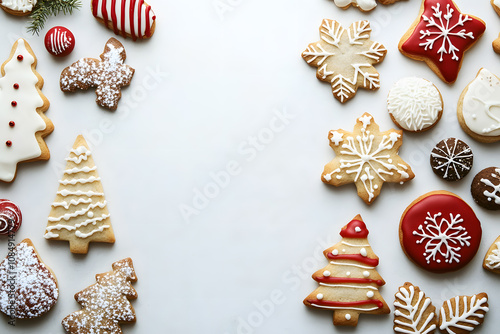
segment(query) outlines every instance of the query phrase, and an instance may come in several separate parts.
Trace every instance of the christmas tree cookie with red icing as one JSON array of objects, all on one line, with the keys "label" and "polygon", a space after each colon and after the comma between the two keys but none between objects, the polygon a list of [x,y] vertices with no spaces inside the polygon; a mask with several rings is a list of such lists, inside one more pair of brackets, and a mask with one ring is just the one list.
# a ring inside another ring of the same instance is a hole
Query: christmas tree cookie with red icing
[{"label": "christmas tree cookie with red icing", "polygon": [[386,283],[376,270],[380,260],[373,251],[367,239],[369,232],[359,214],[353,220],[343,227],[340,233],[342,241],[322,252],[329,262],[326,267],[314,273],[312,277],[320,286],[304,299],[304,304],[310,307],[334,311],[333,319],[334,325],[341,325],[356,326],[360,313],[375,314],[390,314],[390,310],[380,293],[378,289]]},{"label": "christmas tree cookie with red icing", "polygon": [[11,182],[16,178],[18,163],[31,161],[46,160],[50,158],[49,150],[44,140],[54,129],[52,122],[43,114],[49,107],[49,102],[41,91],[44,81],[36,70],[37,60],[29,44],[23,39],[19,39],[14,43],[9,59],[1,66],[0,91],[0,181]]},{"label": "christmas tree cookie with red icing", "polygon": [[471,15],[463,14],[452,0],[422,0],[422,3],[419,16],[399,42],[399,50],[407,57],[424,62],[444,81],[450,84],[455,82],[462,64],[464,53],[476,43],[485,31],[486,27],[484,21]]},{"label": "christmas tree cookie with red icing", "polygon": [[156,17],[151,7],[143,0],[91,0],[91,9],[94,16],[97,20],[108,28],[113,30],[115,34],[131,38],[134,40],[151,38],[155,31],[156,25]]},{"label": "christmas tree cookie with red icing", "polygon": [[481,224],[471,207],[457,195],[447,191],[433,191],[418,198],[408,206],[401,217],[399,233],[401,246],[406,255],[416,264],[426,270],[437,273],[444,273],[459,270],[469,263],[476,254],[479,247],[482,235]]}]

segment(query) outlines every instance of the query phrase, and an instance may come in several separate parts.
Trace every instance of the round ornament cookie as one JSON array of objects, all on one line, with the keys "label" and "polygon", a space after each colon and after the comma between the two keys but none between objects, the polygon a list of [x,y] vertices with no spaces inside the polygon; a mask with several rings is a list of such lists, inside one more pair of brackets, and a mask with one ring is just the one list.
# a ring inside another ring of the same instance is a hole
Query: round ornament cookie
[{"label": "round ornament cookie", "polygon": [[22,215],[20,210],[18,206],[9,200],[5,199],[0,199],[0,235],[6,235],[17,232],[21,225],[22,221]]},{"label": "round ornament cookie", "polygon": [[433,191],[419,197],[408,206],[401,217],[399,232],[401,247],[410,260],[423,269],[436,273],[444,273],[459,270],[469,263],[475,255],[479,247],[482,234],[481,224],[470,206],[458,196],[450,192],[444,191]]},{"label": "round ornament cookie", "polygon": [[397,81],[390,90],[387,100],[387,107],[392,120],[398,127],[411,132],[419,132],[427,130],[435,126],[442,116],[443,108],[443,101],[440,93],[436,86],[429,81],[421,78],[413,77],[408,77]]},{"label": "round ornament cookie", "polygon": [[500,140],[500,79],[495,75],[485,68],[481,68],[476,77],[463,91],[459,99],[457,110],[457,116],[462,129],[471,137],[480,142],[489,143],[495,142]]},{"label": "round ornament cookie", "polygon": [[474,201],[480,206],[489,210],[500,210],[500,167],[489,167],[479,172],[474,178],[471,187],[471,191]]},{"label": "round ornament cookie", "polygon": [[56,56],[60,57],[64,57],[70,54],[73,50],[75,46],[75,38],[72,32],[68,29],[64,27],[60,26],[55,26],[49,30],[45,36],[44,42],[47,50],[50,54]]},{"label": "round ornament cookie", "polygon": [[473,153],[469,146],[464,142],[455,138],[449,138],[439,142],[431,152],[430,161],[431,166],[434,173],[447,181],[456,181],[465,177],[470,171],[473,165]]}]

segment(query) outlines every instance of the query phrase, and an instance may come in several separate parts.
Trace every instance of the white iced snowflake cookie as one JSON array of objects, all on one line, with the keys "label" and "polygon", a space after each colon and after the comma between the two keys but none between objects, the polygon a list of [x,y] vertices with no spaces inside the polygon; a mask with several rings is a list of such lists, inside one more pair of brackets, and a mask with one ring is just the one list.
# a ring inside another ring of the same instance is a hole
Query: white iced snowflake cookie
[{"label": "white iced snowflake cookie", "polygon": [[390,90],[387,100],[387,105],[391,118],[396,125],[405,130],[412,132],[419,132],[427,130],[433,127],[440,120],[443,110],[443,101],[440,93],[436,86],[429,81],[421,78],[413,77],[408,77],[397,81]]},{"label": "white iced snowflake cookie", "polygon": [[[377,1],[376,0],[334,0],[334,3],[339,7],[343,9],[348,9],[351,5],[360,9],[360,10],[365,12],[373,10],[377,5]],[[395,2],[400,0],[378,0],[378,2],[379,2],[385,5],[394,3]]]},{"label": "white iced snowflake cookie", "polygon": [[339,186],[350,183],[355,183],[358,194],[366,204],[371,204],[380,193],[384,182],[393,182],[402,183],[413,179],[414,175],[409,165],[398,155],[398,151],[403,142],[401,130],[389,130],[381,133],[371,114],[366,113],[357,119],[353,133],[340,129],[330,131],[328,138],[331,146],[337,157],[327,164],[322,175],[322,181],[330,185]]},{"label": "white iced snowflake cookie", "polygon": [[34,8],[37,3],[37,0],[0,0],[0,7],[10,14],[12,14],[18,16],[23,16],[28,15],[32,12]]},{"label": "white iced snowflake cookie", "polygon": [[469,135],[476,140],[487,143],[495,142],[500,140],[500,79],[495,75],[486,69],[481,68],[476,77],[463,91],[459,99],[457,111],[457,116],[462,129]]},{"label": "white iced snowflake cookie", "polygon": [[488,303],[488,295],[485,293],[481,293],[473,296],[457,296],[444,302],[441,309],[440,314],[439,328],[443,333],[452,334],[467,334],[473,331],[475,328],[483,323],[485,315],[489,310]]}]

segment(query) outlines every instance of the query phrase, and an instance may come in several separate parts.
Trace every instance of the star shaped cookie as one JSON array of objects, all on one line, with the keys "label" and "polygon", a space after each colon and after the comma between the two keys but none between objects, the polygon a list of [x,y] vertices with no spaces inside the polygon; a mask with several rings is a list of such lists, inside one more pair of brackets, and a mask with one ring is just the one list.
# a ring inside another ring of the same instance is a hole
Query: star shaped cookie
[{"label": "star shaped cookie", "polygon": [[380,63],[384,58],[387,52],[386,48],[381,44],[370,40],[371,27],[369,21],[359,21],[352,23],[348,29],[344,29],[337,21],[324,19],[320,28],[320,41],[310,44],[301,55],[309,65],[318,67],[316,75],[319,80],[330,83],[335,98],[343,103],[354,97],[359,86],[373,91],[380,87],[379,74],[372,65]]},{"label": "star shaped cookie", "polygon": [[456,4],[451,0],[423,0],[421,7],[419,16],[402,38],[399,44],[399,50],[406,56],[416,60],[425,61],[430,68],[444,81],[451,84],[456,81],[460,69],[462,64],[464,53],[476,43],[485,31],[486,27],[484,22],[479,18],[466,14],[462,14]]},{"label": "star shaped cookie", "polygon": [[402,130],[391,130],[383,132],[379,132],[379,127],[370,114],[366,113],[357,119],[353,132],[342,130],[331,130],[328,137],[330,145],[336,154],[335,158],[325,166],[322,176],[322,181],[328,184],[336,186],[352,183],[356,184],[358,195],[367,204],[371,204],[375,198],[379,195],[384,182],[397,182],[402,183],[413,179],[414,175],[410,166],[399,157],[398,150],[402,143]]}]

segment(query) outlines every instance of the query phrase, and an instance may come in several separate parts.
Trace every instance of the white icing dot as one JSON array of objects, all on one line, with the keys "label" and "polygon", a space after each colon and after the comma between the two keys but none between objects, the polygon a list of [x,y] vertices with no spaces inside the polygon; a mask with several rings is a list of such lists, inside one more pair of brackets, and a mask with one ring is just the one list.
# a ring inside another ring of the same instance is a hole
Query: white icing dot
[{"label": "white icing dot", "polygon": [[366,295],[368,298],[373,298],[374,296],[374,292],[372,291],[368,291]]},{"label": "white icing dot", "polygon": [[350,276],[352,274],[350,272],[346,272],[346,276]]},{"label": "white icing dot", "polygon": [[342,249],[342,252],[345,253],[347,251],[344,249]]},{"label": "white icing dot", "polygon": [[342,180],[342,176],[341,175],[337,175],[336,178],[340,180],[341,178]]},{"label": "white icing dot", "polygon": [[351,320],[351,315],[350,314],[346,314],[345,317],[346,320]]},{"label": "white icing dot", "polygon": [[364,271],[363,274],[363,275],[365,278],[370,276],[370,273],[368,271]]},{"label": "white icing dot", "polygon": [[323,273],[324,278],[325,277],[328,277],[332,274],[327,270],[326,269]]},{"label": "white icing dot", "polygon": [[324,294],[318,293],[316,297],[317,297],[318,300],[322,300],[324,296],[322,295]]},{"label": "white icing dot", "polygon": [[365,248],[362,248],[360,251],[360,253],[363,257],[367,257],[367,252]]},{"label": "white icing dot", "polygon": [[87,214],[87,215],[89,218],[93,218],[94,217],[94,213],[91,211],[90,210]]},{"label": "white icing dot", "polygon": [[339,254],[338,250],[337,249],[334,249],[334,251],[333,249],[331,253],[333,253],[331,254],[335,256]]},{"label": "white icing dot", "polygon": [[361,228],[359,227],[355,227],[355,231],[356,233],[360,233],[361,232]]},{"label": "white icing dot", "polygon": [[374,189],[378,189],[380,187],[378,185],[374,185],[373,187]]}]

